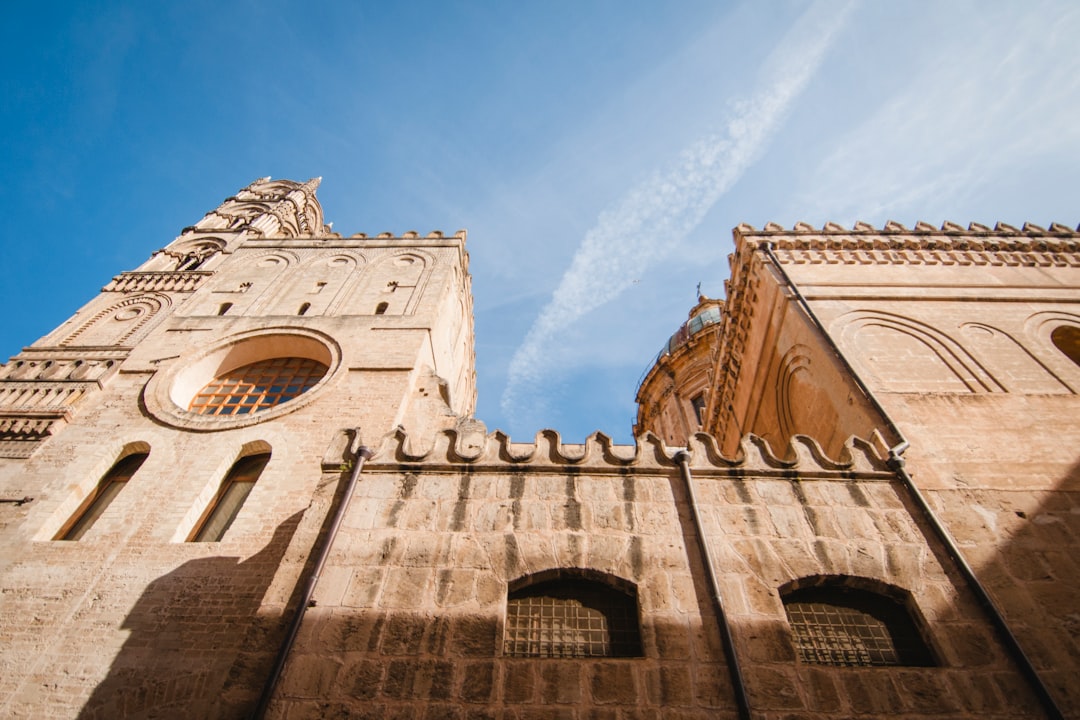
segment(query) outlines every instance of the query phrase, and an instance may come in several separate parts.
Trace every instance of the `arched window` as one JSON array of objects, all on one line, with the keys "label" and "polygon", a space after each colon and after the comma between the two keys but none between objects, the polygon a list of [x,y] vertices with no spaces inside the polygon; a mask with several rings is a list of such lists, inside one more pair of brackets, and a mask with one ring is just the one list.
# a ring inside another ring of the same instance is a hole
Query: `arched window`
[{"label": "arched window", "polygon": [[233,303],[225,302],[227,303],[223,303],[219,306],[218,315],[222,316],[226,315],[233,305]]},{"label": "arched window", "polygon": [[1080,366],[1080,328],[1070,325],[1063,325],[1054,329],[1051,334],[1051,340],[1058,349],[1076,364]]},{"label": "arched window", "polygon": [[706,409],[706,401],[703,393],[700,393],[691,399],[692,408],[694,412],[694,416],[699,427],[704,425],[704,417]]},{"label": "arched window", "polygon": [[292,357],[271,359],[248,364],[222,374],[210,382],[191,400],[188,410],[203,415],[240,415],[258,412],[287,401],[307,391],[321,380],[329,368],[316,360]]},{"label": "arched window", "polygon": [[215,542],[220,541],[237,516],[243,504],[270,458],[270,452],[242,457],[234,463],[222,484],[215,498],[206,511],[189,538],[190,542]]},{"label": "arched window", "polygon": [[387,302],[381,302],[376,306],[375,313],[377,315],[381,315],[385,314],[388,309],[389,305]]},{"label": "arched window", "polygon": [[504,655],[515,657],[632,657],[642,655],[639,627],[636,587],[616,578],[606,578],[620,587],[584,576],[580,571],[563,570],[524,578],[512,584],[508,596],[504,649]]},{"label": "arched window", "polygon": [[792,631],[797,655],[805,663],[850,666],[929,666],[934,664],[932,656],[905,604],[901,601],[885,594],[846,586],[837,581],[793,590],[781,595]]},{"label": "arched window", "polygon": [[147,458],[149,452],[133,452],[119,459],[102,478],[93,491],[56,535],[54,540],[79,540],[93,525]]},{"label": "arched window", "polygon": [[300,307],[297,314],[301,316],[306,315],[312,304],[304,302]]}]

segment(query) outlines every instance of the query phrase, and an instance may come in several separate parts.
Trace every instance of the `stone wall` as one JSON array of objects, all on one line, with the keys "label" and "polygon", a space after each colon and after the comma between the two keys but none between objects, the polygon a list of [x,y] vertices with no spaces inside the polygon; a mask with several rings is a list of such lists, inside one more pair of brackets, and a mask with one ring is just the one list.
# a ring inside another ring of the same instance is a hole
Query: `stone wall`
[{"label": "stone wall", "polygon": [[[613,446],[600,434],[580,446],[562,445],[556,433],[542,432],[533,444],[516,444],[497,432],[485,437],[474,423],[467,432],[443,432],[429,452],[413,453],[404,434],[391,436],[367,466],[272,708],[271,717],[578,718],[737,717],[735,696],[686,488],[671,450],[649,436],[636,446]],[[708,435],[693,438],[692,480],[755,718],[900,717],[1041,717],[1021,676],[1011,665],[980,610],[916,516],[891,472],[865,443],[849,445],[841,459],[829,459],[813,441],[799,440],[781,458],[761,439],[747,438],[734,458],[723,457]],[[611,575],[637,586],[643,657],[565,659],[508,657],[503,642],[508,588],[517,578],[557,568],[574,568]],[[797,660],[780,590],[824,578],[907,591],[936,662],[934,667],[857,668],[811,665]]]}]

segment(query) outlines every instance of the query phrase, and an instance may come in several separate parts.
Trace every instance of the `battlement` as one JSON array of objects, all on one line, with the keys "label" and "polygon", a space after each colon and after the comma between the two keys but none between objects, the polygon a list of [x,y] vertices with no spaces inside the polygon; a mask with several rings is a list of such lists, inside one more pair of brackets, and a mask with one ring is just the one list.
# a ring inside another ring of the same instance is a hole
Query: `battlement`
[{"label": "battlement", "polygon": [[[796,472],[800,478],[850,476],[892,478],[883,455],[885,443],[877,436],[870,441],[855,437],[849,438],[839,458],[830,458],[815,439],[800,435],[791,437],[784,453],[779,453],[763,438],[751,434],[745,435],[735,456],[726,456],[720,450],[714,437],[705,433],[696,433],[691,437],[687,448],[666,446],[654,433],[646,432],[632,445],[618,445],[602,432],[594,432],[581,444],[564,443],[559,433],[551,429],[539,430],[532,443],[516,443],[500,430],[489,433],[480,421],[470,421],[465,428],[441,430],[427,450],[413,449],[408,433],[399,428],[385,435],[366,467],[381,470],[400,469],[417,465],[430,469],[504,472],[509,469],[539,472],[608,474],[628,471],[668,471],[678,467],[678,454],[689,450],[691,467],[696,474],[713,475],[791,476]],[[324,462],[324,469],[335,469],[334,465]]]}]

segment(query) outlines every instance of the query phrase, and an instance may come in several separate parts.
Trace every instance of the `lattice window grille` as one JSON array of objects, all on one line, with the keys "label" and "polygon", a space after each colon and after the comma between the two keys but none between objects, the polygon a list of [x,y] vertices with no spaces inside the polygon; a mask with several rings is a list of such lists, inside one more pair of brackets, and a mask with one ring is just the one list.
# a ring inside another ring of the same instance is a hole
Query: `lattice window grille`
[{"label": "lattice window grille", "polygon": [[812,595],[784,602],[797,652],[803,663],[855,666],[925,666],[933,664],[931,655],[904,607],[889,598],[865,592],[854,593],[832,592],[833,597],[823,597],[830,592],[817,590]]},{"label": "lattice window grille", "polygon": [[277,358],[257,362],[226,372],[209,383],[191,400],[188,410],[203,415],[240,415],[259,412],[294,398],[307,391],[321,380],[328,370],[327,366],[317,361],[304,358]]},{"label": "lattice window grille", "polygon": [[623,657],[640,655],[640,637],[635,603],[633,599],[616,592],[574,592],[571,583],[566,587],[509,598],[507,612],[504,654],[516,657]]}]

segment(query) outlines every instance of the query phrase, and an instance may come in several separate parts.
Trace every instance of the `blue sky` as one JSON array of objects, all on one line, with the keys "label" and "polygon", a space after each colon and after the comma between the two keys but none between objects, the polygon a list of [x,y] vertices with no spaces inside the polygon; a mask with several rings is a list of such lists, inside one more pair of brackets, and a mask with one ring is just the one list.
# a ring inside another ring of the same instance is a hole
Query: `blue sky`
[{"label": "blue sky", "polygon": [[522,440],[549,426],[576,442],[597,428],[628,442],[636,381],[694,302],[697,283],[711,296],[721,296],[735,224],[916,221],[1076,223],[1080,146],[1080,5],[1063,1],[845,2],[604,1],[492,2],[345,2],[23,3],[8,9],[0,33],[0,203],[3,252],[0,298],[8,310],[0,330],[0,356],[9,357],[63,321],[120,270],[132,268],[255,177],[324,178],[319,193],[328,220],[343,234],[468,229],[475,299],[480,418]]}]

